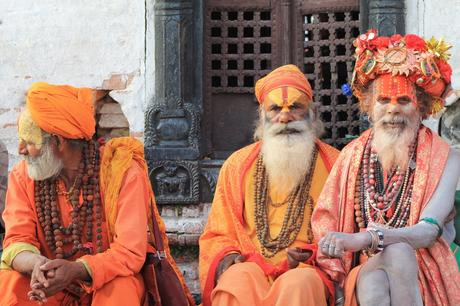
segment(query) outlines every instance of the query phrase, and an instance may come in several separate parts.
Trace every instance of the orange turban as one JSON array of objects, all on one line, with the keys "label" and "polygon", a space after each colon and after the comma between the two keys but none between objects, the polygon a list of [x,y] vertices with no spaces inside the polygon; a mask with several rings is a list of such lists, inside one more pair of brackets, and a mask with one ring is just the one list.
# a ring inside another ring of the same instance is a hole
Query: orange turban
[{"label": "orange turban", "polygon": [[310,85],[308,81],[304,75],[297,66],[290,64],[279,67],[274,70],[264,77],[260,79],[256,82],[255,89],[255,95],[259,103],[262,104],[266,95],[271,91],[278,88],[283,87],[293,87],[303,92],[308,96],[309,100],[312,100],[312,90]]},{"label": "orange turban", "polygon": [[33,83],[28,92],[26,105],[35,123],[43,130],[51,134],[56,134],[71,139],[84,139],[89,140],[95,132],[95,124],[93,100],[93,90],[89,88],[77,88],[66,85],[53,85],[43,82]]}]

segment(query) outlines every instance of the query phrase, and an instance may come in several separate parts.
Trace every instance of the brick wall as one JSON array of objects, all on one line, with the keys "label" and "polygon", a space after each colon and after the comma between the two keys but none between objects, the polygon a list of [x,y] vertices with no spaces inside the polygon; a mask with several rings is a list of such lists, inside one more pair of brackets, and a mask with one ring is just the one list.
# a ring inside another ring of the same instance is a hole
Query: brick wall
[{"label": "brick wall", "polygon": [[211,205],[210,203],[202,203],[197,205],[163,205],[159,206],[159,210],[165,223],[170,246],[173,256],[184,275],[186,282],[195,298],[199,299],[200,291],[198,269],[198,240],[205,226]]}]

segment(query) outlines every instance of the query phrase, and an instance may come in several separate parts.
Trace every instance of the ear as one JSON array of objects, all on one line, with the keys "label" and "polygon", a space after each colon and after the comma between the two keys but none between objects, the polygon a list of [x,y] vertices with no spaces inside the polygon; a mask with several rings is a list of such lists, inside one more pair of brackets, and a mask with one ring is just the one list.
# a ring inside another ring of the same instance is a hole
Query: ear
[{"label": "ear", "polygon": [[59,135],[55,135],[56,139],[56,145],[58,152],[62,153],[65,149],[66,145],[66,141],[65,138]]}]

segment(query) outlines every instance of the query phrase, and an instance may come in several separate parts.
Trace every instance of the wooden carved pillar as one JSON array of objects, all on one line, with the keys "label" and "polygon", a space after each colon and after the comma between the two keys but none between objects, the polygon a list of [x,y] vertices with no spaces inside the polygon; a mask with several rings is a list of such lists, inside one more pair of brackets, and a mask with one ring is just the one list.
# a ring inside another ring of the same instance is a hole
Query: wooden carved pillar
[{"label": "wooden carved pillar", "polygon": [[147,107],[145,133],[145,151],[149,166],[149,175],[159,204],[176,204],[196,203],[199,199],[199,138],[201,95],[201,82],[197,74],[201,75],[200,54],[201,50],[200,43],[197,39],[200,27],[196,17],[200,15],[200,1],[184,0],[157,0],[154,7],[155,17],[155,98]]},{"label": "wooden carved pillar", "polygon": [[405,23],[404,12],[405,4],[404,0],[360,0],[361,22],[361,32],[365,32],[371,28],[377,29],[380,36],[390,36],[394,34],[398,34],[405,35]]}]

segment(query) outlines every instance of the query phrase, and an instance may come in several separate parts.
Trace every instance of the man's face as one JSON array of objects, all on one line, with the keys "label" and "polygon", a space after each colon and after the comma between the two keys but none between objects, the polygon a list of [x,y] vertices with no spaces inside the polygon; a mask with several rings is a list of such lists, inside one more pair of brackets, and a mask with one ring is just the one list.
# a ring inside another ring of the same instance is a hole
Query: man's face
[{"label": "man's face", "polygon": [[419,120],[420,116],[420,112],[417,106],[417,101],[415,93],[415,87],[407,78],[399,76],[389,76],[379,78],[375,80],[371,117],[374,123],[375,128],[379,129],[381,128],[392,134],[398,134],[405,130],[408,126],[413,126],[415,122]]},{"label": "man's face", "polygon": [[[307,95],[296,88],[290,87],[282,87],[270,91],[266,96],[263,103],[263,107],[265,111],[267,120],[271,123],[287,124],[291,122],[304,120],[307,115],[308,115],[310,102]],[[286,129],[285,133],[294,132]]]},{"label": "man's face", "polygon": [[29,175],[33,180],[43,180],[57,175],[63,169],[63,161],[55,154],[55,144],[49,135],[44,135],[40,129],[32,120],[30,116],[27,112],[22,113],[18,123],[19,135],[19,144],[18,148],[19,154],[23,156],[26,161]]}]

